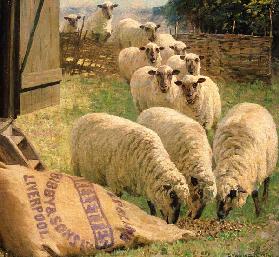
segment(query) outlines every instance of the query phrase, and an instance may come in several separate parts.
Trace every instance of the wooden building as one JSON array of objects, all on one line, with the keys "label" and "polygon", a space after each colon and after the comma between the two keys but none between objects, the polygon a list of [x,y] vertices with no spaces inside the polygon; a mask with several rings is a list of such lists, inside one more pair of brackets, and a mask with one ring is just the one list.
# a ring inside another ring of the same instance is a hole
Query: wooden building
[{"label": "wooden building", "polygon": [[60,68],[59,22],[59,0],[1,0],[0,3],[0,161],[4,162],[11,165],[18,164],[42,171],[44,167],[39,157],[31,143],[21,131],[20,129],[14,126],[13,121],[18,115],[27,113],[54,105],[59,104],[60,94],[60,89],[59,85],[62,78],[62,72]]}]

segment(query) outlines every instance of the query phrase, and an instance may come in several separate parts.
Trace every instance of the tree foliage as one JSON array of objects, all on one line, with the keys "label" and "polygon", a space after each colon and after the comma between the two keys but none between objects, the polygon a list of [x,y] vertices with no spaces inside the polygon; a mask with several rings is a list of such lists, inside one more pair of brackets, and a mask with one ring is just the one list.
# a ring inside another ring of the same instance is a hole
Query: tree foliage
[{"label": "tree foliage", "polygon": [[272,10],[273,14],[278,11],[278,0],[169,0],[165,7],[163,9],[164,14],[167,18],[170,24],[174,24],[177,20],[183,23],[189,23],[202,32],[215,33],[236,33],[260,35],[268,35],[270,31],[270,10]]}]

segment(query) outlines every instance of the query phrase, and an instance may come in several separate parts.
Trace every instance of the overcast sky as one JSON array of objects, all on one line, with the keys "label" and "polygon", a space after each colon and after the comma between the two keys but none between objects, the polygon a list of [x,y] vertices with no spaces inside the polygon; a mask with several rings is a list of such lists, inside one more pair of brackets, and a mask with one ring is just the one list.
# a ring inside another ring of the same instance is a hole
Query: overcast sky
[{"label": "overcast sky", "polygon": [[[111,0],[112,2],[120,4],[123,7],[138,7],[136,6],[143,7],[149,7],[160,6],[166,3],[168,1],[166,0]],[[101,3],[105,1],[105,0],[60,0],[60,4],[61,8],[68,7],[83,7],[95,5]]]}]

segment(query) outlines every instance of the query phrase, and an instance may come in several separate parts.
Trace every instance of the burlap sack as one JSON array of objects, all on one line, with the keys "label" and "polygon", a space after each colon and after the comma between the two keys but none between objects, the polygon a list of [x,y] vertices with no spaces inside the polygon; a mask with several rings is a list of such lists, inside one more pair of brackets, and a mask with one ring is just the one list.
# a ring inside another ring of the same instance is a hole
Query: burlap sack
[{"label": "burlap sack", "polygon": [[29,170],[23,167],[6,167],[0,163],[0,232],[4,248],[10,251],[15,255],[25,257],[36,256],[68,256],[74,254],[93,254],[101,250],[109,251],[118,248],[147,244],[158,241],[165,242],[172,242],[178,239],[194,237],[192,232],[178,229],[175,225],[167,225],[163,220],[148,215],[137,207],[116,197],[115,195],[98,185],[93,184],[81,178],[53,172],[40,172]]}]

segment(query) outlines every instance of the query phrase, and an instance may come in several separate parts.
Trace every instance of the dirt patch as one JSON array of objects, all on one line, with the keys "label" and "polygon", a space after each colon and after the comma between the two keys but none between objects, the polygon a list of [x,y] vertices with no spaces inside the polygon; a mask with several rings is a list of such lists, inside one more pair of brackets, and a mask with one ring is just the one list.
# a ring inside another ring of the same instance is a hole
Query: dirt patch
[{"label": "dirt patch", "polygon": [[184,218],[186,219],[180,219],[176,225],[180,228],[185,228],[195,232],[198,237],[206,237],[210,236],[215,238],[219,236],[217,235],[222,232],[240,232],[245,226],[245,225],[239,222],[211,220],[194,220],[188,219]]}]

